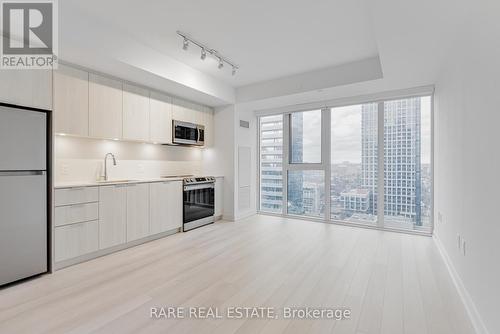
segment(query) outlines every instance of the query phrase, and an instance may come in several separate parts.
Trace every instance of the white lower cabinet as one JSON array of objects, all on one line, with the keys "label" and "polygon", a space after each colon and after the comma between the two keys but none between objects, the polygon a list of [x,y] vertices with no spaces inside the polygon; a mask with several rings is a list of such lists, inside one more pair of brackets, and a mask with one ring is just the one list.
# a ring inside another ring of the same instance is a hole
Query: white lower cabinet
[{"label": "white lower cabinet", "polygon": [[55,217],[54,226],[61,226],[76,223],[98,220],[98,201],[93,203],[88,203],[56,207],[54,213],[54,219]]},{"label": "white lower cabinet", "polygon": [[103,249],[122,244],[126,242],[126,233],[127,227],[126,220],[127,190],[125,186],[121,185],[116,185],[114,186],[105,186],[99,187],[99,248]]},{"label": "white lower cabinet", "polygon": [[169,190],[167,199],[169,212],[171,218],[173,228],[182,227],[183,221],[183,185],[182,181],[178,181],[169,183]]},{"label": "white lower cabinet", "polygon": [[178,181],[172,182],[154,183],[150,185],[150,211],[151,235],[164,232],[182,227],[182,182]]},{"label": "white lower cabinet", "polygon": [[57,262],[73,258],[99,250],[98,238],[99,230],[99,221],[90,221],[92,222],[87,222],[56,227],[55,230],[55,261]]},{"label": "white lower cabinet", "polygon": [[127,186],[126,214],[127,228],[127,242],[143,238],[149,235],[150,228],[149,217],[149,184],[133,184]]},{"label": "white lower cabinet", "polygon": [[224,181],[223,177],[216,177],[215,180],[216,180],[215,185],[215,205],[214,214],[215,218],[220,218],[223,214],[223,188],[224,186],[223,181]]},{"label": "white lower cabinet", "polygon": [[165,181],[163,182],[109,185],[56,189],[55,194],[54,222],[55,228],[55,255],[56,269],[72,263],[66,261],[88,254],[88,257],[101,255],[114,246],[121,246],[126,247],[127,243],[136,240],[181,228],[183,219],[183,181]]}]

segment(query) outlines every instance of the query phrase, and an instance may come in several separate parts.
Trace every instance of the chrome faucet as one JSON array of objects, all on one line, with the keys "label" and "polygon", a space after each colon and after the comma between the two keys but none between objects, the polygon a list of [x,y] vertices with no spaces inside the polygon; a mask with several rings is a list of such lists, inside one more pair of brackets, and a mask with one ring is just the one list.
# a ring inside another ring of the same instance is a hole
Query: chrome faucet
[{"label": "chrome faucet", "polygon": [[107,164],[107,160],[108,156],[111,156],[113,160],[113,165],[115,166],[117,165],[115,157],[113,153],[108,153],[105,155],[104,162],[104,181],[108,181]]}]

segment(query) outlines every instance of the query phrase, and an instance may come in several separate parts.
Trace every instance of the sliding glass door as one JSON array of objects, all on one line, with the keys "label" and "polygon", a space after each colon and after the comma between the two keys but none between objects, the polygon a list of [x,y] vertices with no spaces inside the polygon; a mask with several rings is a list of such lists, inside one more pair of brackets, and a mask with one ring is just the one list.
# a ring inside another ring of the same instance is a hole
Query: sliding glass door
[{"label": "sliding glass door", "polygon": [[260,211],[302,216],[347,223],[368,225],[383,228],[428,232],[432,230],[432,97],[424,96],[307,111],[260,117]]}]

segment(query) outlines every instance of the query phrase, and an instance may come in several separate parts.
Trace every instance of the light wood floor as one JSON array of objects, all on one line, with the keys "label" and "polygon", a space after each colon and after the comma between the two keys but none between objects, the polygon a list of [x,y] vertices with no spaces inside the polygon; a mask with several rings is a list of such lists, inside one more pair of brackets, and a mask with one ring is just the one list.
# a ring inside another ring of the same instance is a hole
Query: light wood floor
[{"label": "light wood floor", "polygon": [[[68,268],[0,291],[0,333],[254,333],[387,333],[450,334],[473,333],[465,311],[432,238],[264,216],[256,216],[237,223],[224,222],[169,237]],[[223,310],[230,306],[266,306],[278,309],[286,306],[299,307],[351,308],[352,319],[340,321],[329,320],[207,319],[150,319],[150,307],[179,306],[185,307],[210,306]]]}]

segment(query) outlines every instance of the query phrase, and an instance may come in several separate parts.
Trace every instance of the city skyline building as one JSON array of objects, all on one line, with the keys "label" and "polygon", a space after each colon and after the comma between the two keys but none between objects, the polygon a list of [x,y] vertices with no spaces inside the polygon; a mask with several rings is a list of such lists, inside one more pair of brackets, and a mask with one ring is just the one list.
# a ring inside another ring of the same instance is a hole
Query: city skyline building
[{"label": "city skyline building", "polygon": [[[392,223],[412,223],[418,226],[422,226],[421,211],[422,196],[421,187],[421,98],[417,97],[399,100],[384,102],[384,213]],[[377,113],[377,104],[362,104],[362,156],[361,160],[362,180],[362,188],[371,191],[370,206],[372,215],[377,213],[378,154]]]},{"label": "city skyline building", "polygon": [[282,178],[282,152],[283,146],[283,115],[275,115],[277,116],[260,117],[260,129],[261,133],[260,144],[260,198],[261,196],[260,204],[261,210],[269,212],[278,213],[282,212],[283,191]]}]

